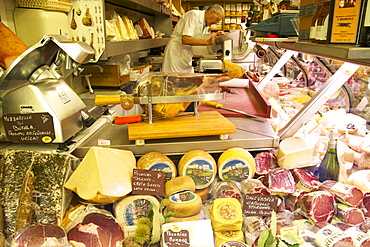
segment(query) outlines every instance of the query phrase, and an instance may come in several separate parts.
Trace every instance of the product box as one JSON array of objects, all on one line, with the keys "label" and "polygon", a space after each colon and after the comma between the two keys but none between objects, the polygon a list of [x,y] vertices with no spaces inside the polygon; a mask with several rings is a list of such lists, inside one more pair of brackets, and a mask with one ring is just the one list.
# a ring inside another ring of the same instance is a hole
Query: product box
[{"label": "product box", "polygon": [[82,72],[82,82],[84,86],[87,86],[86,76],[89,76],[89,81],[90,79],[91,86],[112,87],[118,87],[130,81],[130,77],[129,74],[125,75],[120,75],[120,65],[83,65],[84,70]]},{"label": "product box", "polygon": [[150,66],[144,65],[142,66],[133,66],[130,72],[130,77],[129,75],[130,81],[136,81],[142,76],[150,71]]},{"label": "product box", "polygon": [[300,17],[299,30],[298,39],[301,40],[309,40],[310,29],[311,23],[313,16],[314,15],[305,15]]}]

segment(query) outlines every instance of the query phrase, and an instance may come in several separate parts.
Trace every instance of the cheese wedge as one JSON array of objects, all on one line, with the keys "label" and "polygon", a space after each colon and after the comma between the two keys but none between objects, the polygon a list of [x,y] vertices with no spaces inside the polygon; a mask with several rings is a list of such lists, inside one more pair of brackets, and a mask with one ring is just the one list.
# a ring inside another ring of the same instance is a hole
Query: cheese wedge
[{"label": "cheese wedge", "polygon": [[278,150],[277,158],[278,164],[281,167],[288,169],[301,168],[311,166],[315,164],[312,162],[314,151],[315,143],[314,143],[301,137],[288,137],[280,142]]},{"label": "cheese wedge", "polygon": [[111,203],[128,194],[132,191],[132,179],[133,169],[136,168],[136,160],[133,153],[131,151],[108,148],[96,147],[91,147],[81,162],[64,185],[64,187],[74,192],[83,199],[88,201],[100,203]]}]

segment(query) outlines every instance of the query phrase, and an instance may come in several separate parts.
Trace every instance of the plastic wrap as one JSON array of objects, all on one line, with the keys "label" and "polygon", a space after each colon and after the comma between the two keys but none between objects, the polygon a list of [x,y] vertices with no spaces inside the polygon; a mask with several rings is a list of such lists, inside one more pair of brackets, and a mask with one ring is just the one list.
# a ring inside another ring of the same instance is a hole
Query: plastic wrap
[{"label": "plastic wrap", "polygon": [[220,181],[222,182],[217,182],[213,183],[210,192],[213,198],[236,198],[242,205],[243,203],[243,199],[242,194],[240,190],[240,185],[238,182],[232,181]]},{"label": "plastic wrap", "polygon": [[[161,96],[159,97],[169,96],[188,95],[200,93],[200,90],[211,84],[231,80],[227,75],[192,73],[179,73],[171,72],[167,73],[161,72],[150,72],[139,78],[138,85],[135,89],[135,94],[139,97],[148,97]],[[185,111],[191,102],[181,102],[177,103],[158,103],[153,105],[153,116],[161,118],[172,118]],[[148,114],[148,105],[142,105],[142,109]]]}]

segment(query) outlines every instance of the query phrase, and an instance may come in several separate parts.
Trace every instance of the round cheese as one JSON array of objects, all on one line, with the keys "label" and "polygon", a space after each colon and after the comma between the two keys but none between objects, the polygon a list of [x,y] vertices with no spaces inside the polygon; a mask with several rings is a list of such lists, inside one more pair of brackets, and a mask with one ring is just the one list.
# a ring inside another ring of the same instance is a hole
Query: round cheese
[{"label": "round cheese", "polygon": [[233,198],[218,198],[214,200],[214,201],[210,209],[210,215],[213,231],[234,231],[241,230],[242,228],[243,217],[242,212],[242,207],[240,203],[237,199]]},{"label": "round cheese", "polygon": [[193,179],[195,183],[196,189],[202,189],[207,187],[213,182],[217,172],[216,167],[216,163],[213,157],[208,153],[202,150],[193,150],[186,153],[180,160],[178,166],[178,174],[184,176],[188,176]]},{"label": "round cheese", "polygon": [[217,163],[218,167],[218,172],[220,179],[224,181],[229,180],[237,181],[239,182],[246,179],[250,179],[254,178],[256,166],[254,158],[248,151],[242,148],[230,148],[222,153],[219,158]]},{"label": "round cheese", "polygon": [[160,206],[159,202],[154,196],[144,195],[131,195],[133,196],[128,196],[116,202],[113,207],[113,211],[115,216],[117,220],[121,226],[136,226],[137,220],[143,217],[148,217],[150,210],[156,211],[154,210],[159,210]]},{"label": "round cheese", "polygon": [[[230,241],[235,241],[244,242],[244,236],[242,231],[240,230],[236,230],[238,231],[216,231],[214,232],[215,242],[217,247],[222,246],[223,243]],[[229,245],[224,245],[227,246]]]},{"label": "round cheese", "polygon": [[201,218],[201,212],[198,212],[200,213],[187,217],[176,217],[172,216],[167,219],[166,222],[167,223],[180,222],[189,221],[193,221],[200,220]]},{"label": "round cheese", "polygon": [[177,172],[176,167],[172,160],[165,155],[159,152],[149,152],[141,157],[137,162],[137,168],[140,169],[145,169],[150,170],[161,171],[165,173],[165,181],[169,181],[171,179],[176,177],[177,176]]},{"label": "round cheese", "polygon": [[191,177],[187,176],[179,176],[170,180],[165,183],[165,197],[169,197],[171,194],[183,191],[188,191],[186,190],[193,192],[195,191],[195,185],[194,181]]},{"label": "round cheese", "polygon": [[210,196],[209,191],[210,193],[210,187],[210,186],[203,189],[195,190],[195,193],[200,196],[203,202],[207,200],[208,200],[209,196]]},{"label": "round cheese", "polygon": [[167,211],[172,212],[174,213],[173,217],[186,217],[193,216],[197,214],[201,211],[202,203],[202,201],[200,197],[196,194],[190,191],[183,191],[185,192],[181,192],[171,195],[169,198],[169,200],[166,206]]}]

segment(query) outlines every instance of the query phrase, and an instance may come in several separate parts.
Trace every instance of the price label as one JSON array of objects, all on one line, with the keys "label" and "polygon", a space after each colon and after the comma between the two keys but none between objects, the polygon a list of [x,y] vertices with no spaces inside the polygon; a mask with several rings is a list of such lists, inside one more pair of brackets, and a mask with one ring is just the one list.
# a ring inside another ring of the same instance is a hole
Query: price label
[{"label": "price label", "polygon": [[244,198],[243,209],[243,215],[248,216],[270,216],[272,211],[277,211],[277,206],[279,198],[276,196],[265,195],[251,194],[246,194]]},{"label": "price label", "polygon": [[173,227],[173,229],[170,229],[164,232],[164,240],[165,244],[169,247],[189,247],[190,245],[189,236],[189,232],[186,230],[182,230],[177,227]]},{"label": "price label", "polygon": [[48,143],[52,142],[55,138],[54,126],[53,121],[53,117],[49,113],[45,112],[46,113],[10,114],[4,115],[3,118],[4,128],[6,132],[7,138],[11,141],[17,143],[21,142],[26,143]]},{"label": "price label", "polygon": [[165,173],[161,171],[148,170],[142,169],[134,169],[133,173],[133,177],[132,188],[133,186],[132,194],[149,195],[153,195],[164,196],[164,189]]}]

